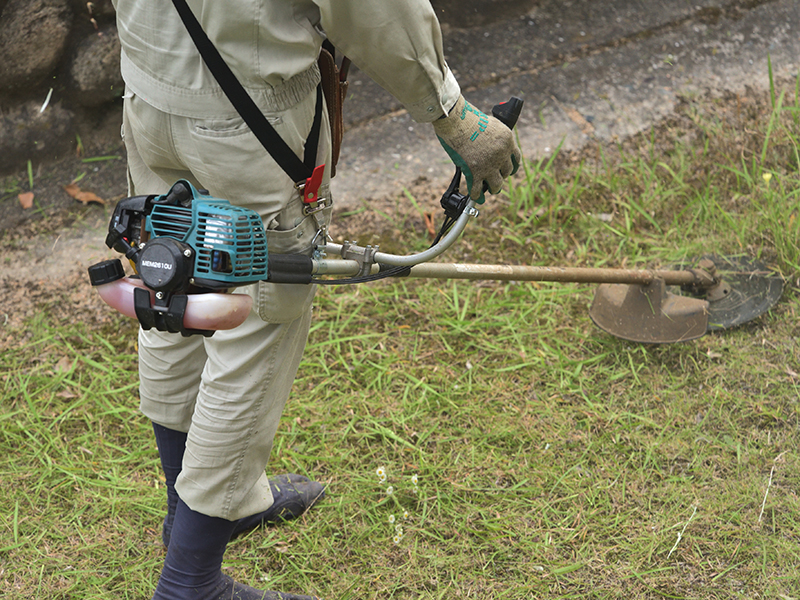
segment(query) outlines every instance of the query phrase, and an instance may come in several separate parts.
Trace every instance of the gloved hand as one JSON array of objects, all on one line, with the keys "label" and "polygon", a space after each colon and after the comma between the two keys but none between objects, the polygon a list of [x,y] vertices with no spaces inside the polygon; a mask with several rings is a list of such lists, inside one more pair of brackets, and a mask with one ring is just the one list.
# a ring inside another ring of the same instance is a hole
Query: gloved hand
[{"label": "gloved hand", "polygon": [[484,201],[484,181],[488,186],[489,191],[494,194],[500,191],[506,178],[517,171],[521,160],[521,154],[511,130],[493,116],[488,116],[468,103],[461,95],[448,115],[433,122],[434,129],[442,145],[456,166],[460,168],[466,179],[470,197],[481,205]]}]

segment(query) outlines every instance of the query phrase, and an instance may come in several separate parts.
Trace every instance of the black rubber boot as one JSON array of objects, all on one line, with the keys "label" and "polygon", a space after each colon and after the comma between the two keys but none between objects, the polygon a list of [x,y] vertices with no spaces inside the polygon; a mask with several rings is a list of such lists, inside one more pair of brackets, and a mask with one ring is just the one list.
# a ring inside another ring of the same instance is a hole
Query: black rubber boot
[{"label": "black rubber boot", "polygon": [[177,504],[170,542],[160,579],[152,600],[316,600],[310,596],[259,590],[236,582],[221,572],[222,559],[236,522],[204,515],[191,509],[180,499]]},{"label": "black rubber boot", "polygon": [[[232,537],[236,536],[260,526],[278,523],[299,517],[309,509],[318,500],[324,497],[324,488],[321,484],[301,475],[293,474],[284,474],[269,479],[274,502],[270,508],[263,512],[243,518],[236,522]],[[170,537],[178,497],[175,487],[175,482],[181,470],[187,434],[152,423],[167,487],[167,511],[162,528],[162,541],[165,547],[169,547]]]},{"label": "black rubber boot", "polygon": [[293,474],[284,474],[269,479],[271,489],[273,497],[273,503],[267,511],[246,517],[238,520],[232,536],[233,537],[266,524],[272,524],[300,517],[315,504],[315,502],[324,497],[325,493],[323,485],[301,475]]}]

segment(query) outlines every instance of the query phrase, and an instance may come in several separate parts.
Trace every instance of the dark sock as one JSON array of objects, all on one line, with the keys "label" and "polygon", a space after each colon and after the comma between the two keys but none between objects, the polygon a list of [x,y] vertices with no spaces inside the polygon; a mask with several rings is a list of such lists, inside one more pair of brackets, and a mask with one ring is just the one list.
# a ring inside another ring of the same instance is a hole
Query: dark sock
[{"label": "dark sock", "polygon": [[171,539],[160,580],[154,598],[181,598],[189,596],[187,592],[214,586],[219,581],[220,569],[225,549],[236,522],[207,516],[192,510],[182,501],[178,499],[173,526]]},{"label": "dark sock", "polygon": [[[325,491],[322,485],[303,476],[294,474],[285,474],[270,478],[270,483],[273,494],[273,505],[266,511],[236,520],[232,538],[261,526],[278,523],[296,518],[305,513],[315,502],[324,497]],[[162,540],[165,547],[169,546],[170,534],[175,512],[174,505],[169,504],[162,531]],[[167,496],[177,501],[178,496],[173,487],[172,496]]]},{"label": "dark sock", "polygon": [[192,510],[179,498],[176,508],[169,547],[161,575],[153,600],[249,600],[313,600],[311,597],[258,590],[235,582],[220,571],[225,549],[236,523],[220,518],[207,516]]},{"label": "dark sock", "polygon": [[153,427],[162,467],[165,477],[167,492],[167,514],[162,527],[162,542],[168,546],[178,498],[175,488],[175,482],[182,469],[182,463],[188,434],[167,428],[153,422]]}]

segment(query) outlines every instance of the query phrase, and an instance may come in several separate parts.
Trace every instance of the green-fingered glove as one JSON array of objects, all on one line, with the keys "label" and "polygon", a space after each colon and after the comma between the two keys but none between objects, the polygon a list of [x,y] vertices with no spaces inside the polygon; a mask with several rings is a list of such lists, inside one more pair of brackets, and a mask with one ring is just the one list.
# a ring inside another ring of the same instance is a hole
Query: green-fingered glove
[{"label": "green-fingered glove", "polygon": [[456,104],[447,116],[433,122],[434,129],[442,145],[456,166],[460,168],[466,179],[470,197],[481,205],[484,201],[484,182],[493,195],[501,190],[505,179],[517,171],[522,157],[511,130],[493,116],[489,116],[472,106],[461,95]]}]

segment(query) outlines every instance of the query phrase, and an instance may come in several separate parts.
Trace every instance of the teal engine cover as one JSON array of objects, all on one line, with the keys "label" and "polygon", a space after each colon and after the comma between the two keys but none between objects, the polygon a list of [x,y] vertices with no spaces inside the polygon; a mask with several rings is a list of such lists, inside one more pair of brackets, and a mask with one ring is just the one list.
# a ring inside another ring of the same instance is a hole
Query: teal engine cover
[{"label": "teal engine cover", "polygon": [[156,199],[146,222],[145,228],[152,238],[166,236],[180,241],[190,246],[195,252],[192,278],[195,285],[216,289],[250,284],[268,278],[268,254],[266,237],[262,221],[258,213],[246,208],[235,206],[228,201],[201,194],[187,182],[182,182],[190,187],[193,194],[191,201],[178,204],[162,204]]}]

